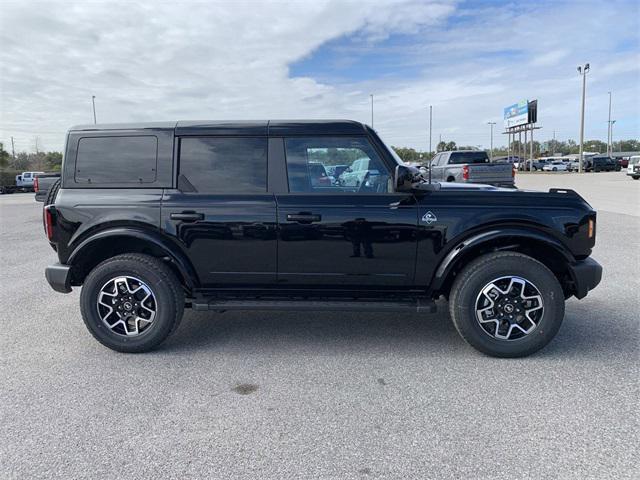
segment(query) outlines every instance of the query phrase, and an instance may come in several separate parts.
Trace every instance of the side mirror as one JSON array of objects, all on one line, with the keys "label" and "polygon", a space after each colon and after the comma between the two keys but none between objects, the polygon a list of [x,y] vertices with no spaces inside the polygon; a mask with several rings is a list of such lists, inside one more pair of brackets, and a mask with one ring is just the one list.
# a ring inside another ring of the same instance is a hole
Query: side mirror
[{"label": "side mirror", "polygon": [[395,191],[411,191],[412,189],[415,173],[412,168],[404,165],[397,165],[395,169],[394,176],[394,187]]}]

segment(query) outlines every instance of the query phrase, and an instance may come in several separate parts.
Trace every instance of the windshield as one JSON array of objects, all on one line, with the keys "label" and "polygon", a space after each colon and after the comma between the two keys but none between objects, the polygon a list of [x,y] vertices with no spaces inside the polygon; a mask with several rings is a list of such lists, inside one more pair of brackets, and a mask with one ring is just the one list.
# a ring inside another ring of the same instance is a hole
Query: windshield
[{"label": "windshield", "polygon": [[463,152],[455,152],[455,151],[450,154],[449,164],[474,164],[489,163],[489,159],[487,153],[483,151]]},{"label": "windshield", "polygon": [[640,163],[640,156],[631,156],[629,160],[629,164],[635,165],[636,164]]}]

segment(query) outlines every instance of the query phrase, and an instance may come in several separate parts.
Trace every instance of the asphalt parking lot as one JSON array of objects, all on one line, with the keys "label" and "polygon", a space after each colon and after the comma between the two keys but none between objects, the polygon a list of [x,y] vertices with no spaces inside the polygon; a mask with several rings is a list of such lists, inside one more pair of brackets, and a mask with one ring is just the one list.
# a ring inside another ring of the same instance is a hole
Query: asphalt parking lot
[{"label": "asphalt parking lot", "polygon": [[56,257],[43,236],[40,207],[30,194],[0,196],[0,478],[329,478],[333,479],[406,478],[638,478],[640,299],[640,184],[621,173],[593,174],[519,175],[518,186],[529,189],[574,188],[599,209],[597,243],[593,256],[604,266],[604,281],[585,300],[568,300],[564,324],[555,340],[537,355],[525,359],[503,360],[483,356],[464,343],[451,324],[443,302],[435,315],[298,313],[187,313],[177,333],[157,352],[138,355],[117,354],[99,345],[85,329],[78,310],[78,290],[69,295],[55,294],[45,282],[42,269]]}]

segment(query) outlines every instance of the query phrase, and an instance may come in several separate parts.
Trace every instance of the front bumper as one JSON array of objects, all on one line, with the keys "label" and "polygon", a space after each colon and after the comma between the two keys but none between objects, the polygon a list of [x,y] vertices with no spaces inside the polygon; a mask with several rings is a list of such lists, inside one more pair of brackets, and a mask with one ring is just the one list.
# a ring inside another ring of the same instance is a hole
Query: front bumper
[{"label": "front bumper", "polygon": [[575,286],[575,296],[579,299],[584,298],[590,290],[594,289],[600,282],[602,277],[602,267],[598,262],[591,258],[587,258],[577,262],[569,267],[570,273]]},{"label": "front bumper", "polygon": [[70,276],[71,267],[67,265],[56,263],[57,264],[50,265],[45,268],[45,277],[50,286],[56,291],[62,293],[68,293],[72,291],[71,284],[71,274]]}]

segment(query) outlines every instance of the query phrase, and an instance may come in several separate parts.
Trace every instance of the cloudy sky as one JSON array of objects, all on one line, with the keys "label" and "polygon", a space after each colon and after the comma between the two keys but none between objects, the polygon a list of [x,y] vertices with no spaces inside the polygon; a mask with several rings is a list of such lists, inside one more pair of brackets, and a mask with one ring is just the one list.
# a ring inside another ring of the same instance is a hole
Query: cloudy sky
[{"label": "cloudy sky", "polygon": [[[65,132],[71,125],[92,122],[91,96],[95,94],[98,122],[194,119],[347,118],[370,123],[370,94],[374,94],[374,126],[389,144],[427,149],[428,105],[434,105],[434,144],[440,135],[459,144],[489,146],[489,121],[502,122],[502,108],[521,99],[538,99],[541,138],[578,139],[581,80],[575,66],[590,62],[587,91],[586,138],[607,139],[608,90],[613,92],[614,137],[640,138],[640,42],[638,1],[472,1],[426,0],[190,1],[109,2],[83,1],[37,2],[4,0],[0,5],[0,140],[8,146],[13,135],[17,151],[34,149],[37,136],[40,149],[61,150]],[[495,144],[504,143],[498,133]]]}]

